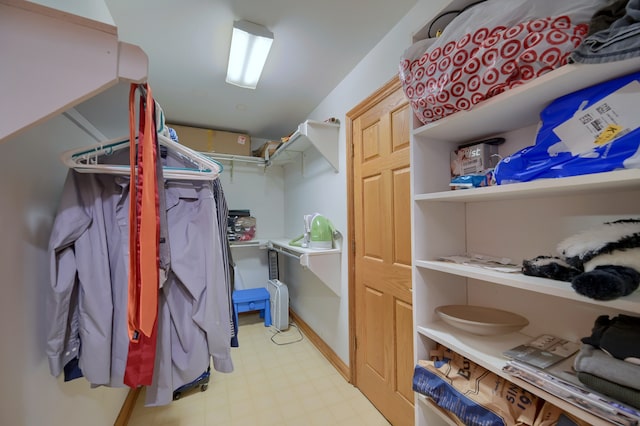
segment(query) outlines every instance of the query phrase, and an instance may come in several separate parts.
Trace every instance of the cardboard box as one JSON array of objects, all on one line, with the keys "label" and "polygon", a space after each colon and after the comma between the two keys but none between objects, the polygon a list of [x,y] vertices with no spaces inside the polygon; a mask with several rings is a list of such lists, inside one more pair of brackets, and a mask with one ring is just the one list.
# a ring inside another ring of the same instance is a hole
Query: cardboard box
[{"label": "cardboard box", "polygon": [[203,152],[212,152],[216,153],[247,156],[251,156],[251,139],[249,135],[237,133],[201,128],[170,124],[166,124],[176,131],[180,143],[196,151]]},{"label": "cardboard box", "polygon": [[265,154],[268,152],[270,158],[274,154],[277,149],[283,144],[279,141],[269,141],[264,143],[261,147],[252,151],[255,157],[265,158]]}]

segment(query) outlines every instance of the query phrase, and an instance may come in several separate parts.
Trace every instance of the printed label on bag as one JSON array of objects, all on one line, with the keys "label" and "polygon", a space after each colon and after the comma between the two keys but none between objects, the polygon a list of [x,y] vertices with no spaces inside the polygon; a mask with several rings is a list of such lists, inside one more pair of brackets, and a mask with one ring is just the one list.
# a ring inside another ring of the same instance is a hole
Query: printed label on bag
[{"label": "printed label on bag", "polygon": [[593,149],[608,143],[640,127],[640,116],[635,113],[640,95],[640,82],[634,80],[596,103],[585,110],[579,109],[571,119],[556,127],[553,131],[561,140],[574,156],[590,152]]},{"label": "printed label on bag", "polygon": [[611,124],[601,133],[595,141],[595,145],[599,146],[604,145],[608,143],[614,139],[624,130],[622,126]]}]

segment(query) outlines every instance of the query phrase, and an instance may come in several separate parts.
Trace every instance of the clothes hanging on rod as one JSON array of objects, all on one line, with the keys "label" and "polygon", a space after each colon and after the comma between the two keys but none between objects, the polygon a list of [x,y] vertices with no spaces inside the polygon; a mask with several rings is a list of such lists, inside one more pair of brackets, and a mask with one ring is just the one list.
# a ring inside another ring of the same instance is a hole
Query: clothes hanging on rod
[{"label": "clothes hanging on rod", "polygon": [[[171,138],[171,129],[166,126],[164,112],[158,103],[154,101],[155,109],[155,119],[158,142],[162,148],[170,151],[172,155],[182,159],[184,164],[172,167],[166,166],[162,169],[166,179],[192,180],[215,180],[224,169],[221,163],[189,148],[181,144],[175,139]],[[61,154],[61,160],[68,167],[83,173],[98,173],[119,174],[129,176],[131,172],[130,160],[122,161],[122,159],[114,160],[111,156],[117,151],[129,148],[131,139],[137,140],[136,136],[128,135],[128,136],[98,143],[88,147],[80,147],[66,151]],[[144,86],[137,85],[138,90]],[[147,93],[145,88],[142,93]]]},{"label": "clothes hanging on rod", "polygon": [[[67,176],[49,244],[51,264],[51,291],[47,301],[48,338],[47,349],[51,373],[57,377],[68,366],[70,379],[79,372],[94,386],[122,387],[129,353],[127,276],[129,272],[128,220],[130,178],[119,173],[81,171],[71,168]],[[229,302],[230,287],[222,249],[227,241],[220,238],[220,226],[216,202],[226,205],[222,199],[214,197],[214,180],[189,180],[181,178],[167,179],[158,188],[165,194],[165,206],[159,201],[160,219],[159,252],[162,287],[158,289],[156,330],[157,340],[152,384],[147,387],[146,405],[164,405],[172,401],[174,390],[192,381],[206,371],[211,361],[215,370],[221,372],[233,372],[230,348],[232,333],[232,313]],[[184,155],[174,155],[168,146],[160,150],[166,157],[161,158],[162,172],[174,168],[184,168],[189,162]],[[103,163],[126,164],[127,150],[115,150],[99,159]],[[166,217],[166,227],[162,223],[163,212]]]},{"label": "clothes hanging on rod", "polygon": [[[87,147],[82,147],[69,150],[61,154],[61,159],[65,165],[82,173],[102,173],[130,175],[130,164],[120,164],[109,157],[119,150],[129,149],[131,139],[127,137],[114,139]],[[182,167],[164,167],[164,176],[168,179],[193,180],[215,180],[223,170],[223,166],[218,162],[172,140],[162,133],[158,133],[158,141],[161,147],[168,149],[174,156],[181,157],[187,163]]]},{"label": "clothes hanging on rod", "polygon": [[[227,227],[229,211],[224,192],[223,187],[219,179],[216,178],[213,182],[213,194],[216,206],[219,233],[222,246],[223,263],[225,271],[225,277],[227,284],[229,305],[231,313],[231,321],[230,325],[231,333],[231,347],[238,347],[237,332],[237,325],[235,322],[235,316],[233,312],[234,306],[232,302],[233,282],[233,276],[231,272],[234,264],[232,256],[231,249],[227,236]],[[179,143],[178,135],[174,129],[164,125],[163,130],[158,134],[162,133],[174,142]],[[213,160],[219,167],[220,173],[224,167],[218,162]]]},{"label": "clothes hanging on rod", "polygon": [[232,300],[232,293],[233,291],[231,277],[231,271],[233,266],[233,262],[230,245],[227,236],[227,226],[229,213],[222,185],[219,180],[213,181],[213,193],[217,208],[218,231],[222,246],[223,265],[226,279],[229,284],[227,287],[229,291],[227,295],[231,317],[230,325],[231,337],[231,347],[238,347],[237,334],[237,324],[235,323],[234,306]]},{"label": "clothes hanging on rod", "polygon": [[[120,138],[88,147],[77,148],[65,152],[60,156],[64,164],[82,173],[101,173],[118,174],[129,176],[130,172],[129,165],[115,164],[113,160],[108,157],[116,151],[129,148],[130,143],[128,138]],[[224,168],[220,163],[196,152],[187,147],[172,141],[162,134],[158,134],[158,140],[161,147],[166,147],[175,156],[179,156],[188,161],[189,167],[165,167],[163,171],[166,179],[193,180],[215,180]]]}]

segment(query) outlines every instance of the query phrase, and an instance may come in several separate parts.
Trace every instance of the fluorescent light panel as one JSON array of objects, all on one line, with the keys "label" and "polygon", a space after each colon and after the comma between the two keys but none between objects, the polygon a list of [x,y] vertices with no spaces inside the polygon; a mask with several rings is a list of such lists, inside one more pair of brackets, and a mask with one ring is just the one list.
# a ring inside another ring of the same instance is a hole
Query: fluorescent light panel
[{"label": "fluorescent light panel", "polygon": [[234,21],[226,82],[232,84],[245,88],[255,89],[261,74],[273,41],[273,34],[263,26],[246,21]]}]

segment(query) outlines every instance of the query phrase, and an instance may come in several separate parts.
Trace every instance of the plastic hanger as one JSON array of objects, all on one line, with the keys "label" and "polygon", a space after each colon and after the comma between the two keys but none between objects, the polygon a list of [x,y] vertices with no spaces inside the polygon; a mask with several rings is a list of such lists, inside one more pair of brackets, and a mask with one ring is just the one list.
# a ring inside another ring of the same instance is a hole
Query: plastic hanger
[{"label": "plastic hanger", "polygon": [[[163,170],[163,176],[167,179],[190,180],[216,180],[223,169],[222,164],[215,160],[199,153],[169,138],[169,131],[165,124],[163,111],[156,102],[156,121],[159,125],[158,134],[158,143],[195,167],[189,168],[165,166]],[[61,158],[65,165],[81,173],[100,173],[124,175],[130,175],[130,165],[100,164],[99,157],[112,155],[116,151],[130,147],[130,142],[128,138],[119,138],[90,146],[73,149],[62,153]]]},{"label": "plastic hanger", "polygon": [[[112,155],[116,151],[130,147],[130,140],[120,138],[87,147],[72,149],[61,154],[61,160],[68,167],[82,173],[100,173],[124,175],[130,175],[130,165],[107,164],[99,163],[99,157]],[[158,134],[159,145],[166,146],[170,151],[179,154],[181,158],[192,164],[195,168],[171,167],[166,165],[163,169],[163,174],[166,179],[193,180],[216,180],[223,169],[222,165],[216,161],[198,153],[185,146],[173,141],[162,134]]]}]

